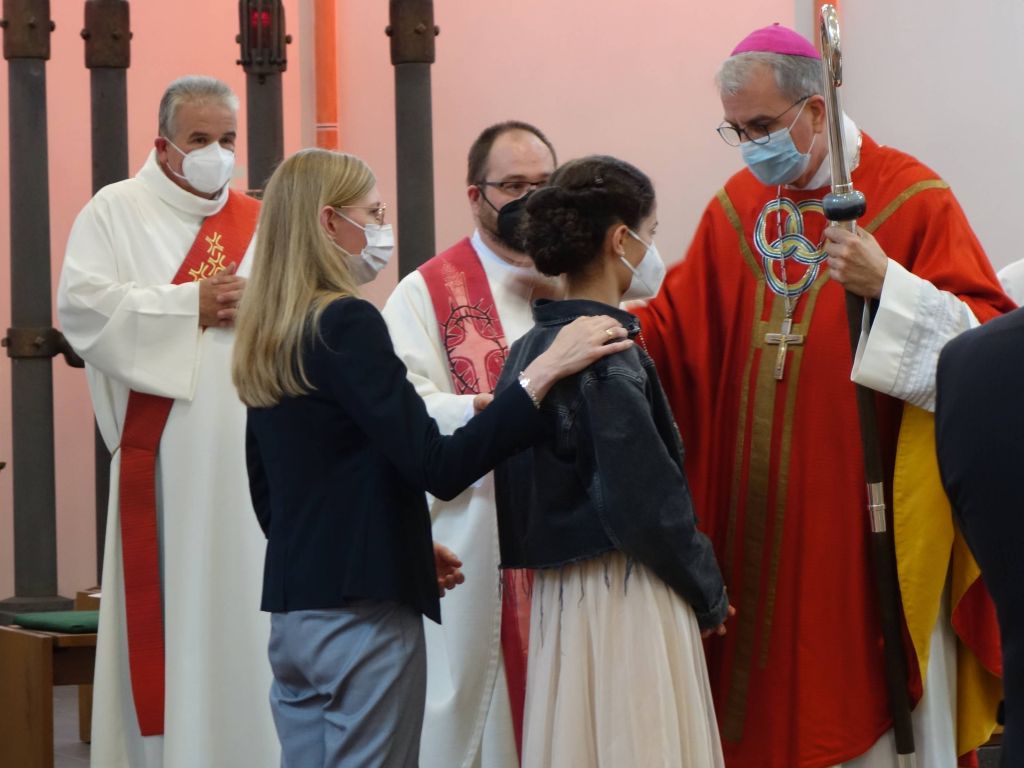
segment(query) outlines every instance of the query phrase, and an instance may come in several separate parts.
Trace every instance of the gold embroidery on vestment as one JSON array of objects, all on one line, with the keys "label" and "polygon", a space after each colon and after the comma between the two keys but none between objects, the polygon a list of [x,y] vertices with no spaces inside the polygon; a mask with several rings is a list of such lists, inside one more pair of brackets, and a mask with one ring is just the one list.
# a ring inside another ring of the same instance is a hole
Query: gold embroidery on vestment
[{"label": "gold embroidery on vestment", "polygon": [[[736,521],[738,510],[739,489],[743,455],[743,442],[741,438],[735,442],[734,469],[731,480],[725,552],[725,573],[732,574],[734,562]],[[738,234],[741,250],[748,265],[756,275],[760,274],[757,263],[743,236],[743,229],[738,214],[724,189],[720,189],[716,197],[722,206],[728,220]],[[744,367],[738,417],[738,434],[742,437],[746,429],[749,390],[747,386],[752,368],[756,347],[751,344]],[[763,310],[764,296],[763,277],[759,277],[755,298],[755,318],[759,318]]]},{"label": "gold embroidery on vestment", "polygon": [[208,246],[207,250],[208,258],[195,268],[189,270],[188,273],[194,282],[214,276],[226,270],[224,248],[221,244],[222,234],[214,231],[210,236],[204,238]]},{"label": "gold embroidery on vestment", "polygon": [[[726,534],[725,569],[728,578],[732,578],[737,552],[736,535],[739,512],[739,494],[745,457],[749,455],[739,591],[741,608],[737,621],[736,645],[723,720],[722,738],[734,742],[742,739],[753,660],[757,638],[757,610],[760,594],[760,579],[768,530],[767,505],[770,492],[773,420],[779,383],[774,377],[775,355],[769,353],[764,334],[781,324],[784,312],[784,304],[775,293],[769,321],[762,321],[766,283],[763,273],[748,244],[741,220],[726,191],[722,189],[715,195],[737,236],[741,253],[757,282],[751,344],[744,368],[741,390]],[[768,660],[777,592],[777,580],[782,548],[793,432],[800,369],[804,347],[794,345],[791,379],[780,383],[786,387],[783,420],[778,448],[779,459],[774,502],[769,570],[765,593],[765,608],[761,624],[758,668],[765,669]],[[939,179],[916,182],[894,198],[864,229],[873,234],[908,200],[918,193],[930,189],[947,189],[949,185]],[[806,307],[800,322],[793,325],[794,333],[807,334],[819,292],[829,278],[824,271],[811,287]],[[746,440],[751,374],[758,355],[758,372],[755,384],[749,452]]]}]

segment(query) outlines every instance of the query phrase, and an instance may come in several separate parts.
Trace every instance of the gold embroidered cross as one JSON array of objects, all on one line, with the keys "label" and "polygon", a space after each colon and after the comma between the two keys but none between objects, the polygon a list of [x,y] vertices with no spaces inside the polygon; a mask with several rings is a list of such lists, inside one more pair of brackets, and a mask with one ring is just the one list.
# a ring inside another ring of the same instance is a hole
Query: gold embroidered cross
[{"label": "gold embroidered cross", "polygon": [[216,256],[219,253],[223,252],[223,247],[220,242],[222,236],[219,232],[215,232],[210,236],[204,237],[209,246],[207,253],[212,256]]},{"label": "gold embroidered cross", "polygon": [[767,345],[779,345],[774,370],[774,378],[778,381],[783,380],[787,352],[790,344],[796,346],[803,345],[805,338],[804,334],[792,334],[792,318],[785,318],[780,329],[781,333],[766,333],[764,340]]},{"label": "gold embroidered cross", "polygon": [[221,233],[215,232],[211,235],[204,238],[208,245],[209,258],[197,267],[189,270],[189,276],[195,281],[205,279],[226,270],[225,261],[224,248],[221,244]]},{"label": "gold embroidered cross", "polygon": [[206,263],[211,269],[211,276],[225,270],[224,260],[225,256],[222,252],[208,258]]}]

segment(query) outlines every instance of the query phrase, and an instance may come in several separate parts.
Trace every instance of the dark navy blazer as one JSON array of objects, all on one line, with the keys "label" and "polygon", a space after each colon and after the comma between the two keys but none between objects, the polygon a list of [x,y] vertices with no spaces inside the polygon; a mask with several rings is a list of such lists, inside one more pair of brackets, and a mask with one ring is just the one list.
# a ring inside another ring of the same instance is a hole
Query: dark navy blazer
[{"label": "dark navy blazer", "polygon": [[402,601],[437,621],[441,620],[425,491],[449,500],[507,456],[527,446],[543,435],[543,421],[521,386],[510,388],[464,427],[445,438],[406,377],[406,368],[395,354],[386,326],[375,306],[357,298],[334,300],[321,316],[317,333],[311,333],[303,355],[306,373],[315,390],[303,396],[286,398],[274,407],[248,409],[247,454],[251,493],[258,520],[267,537],[262,609],[275,612],[342,607],[349,600],[365,598]]},{"label": "dark navy blazer", "polygon": [[993,320],[952,340],[944,349],[939,359],[937,380],[936,435],[940,471],[958,523],[980,567],[983,579],[995,603],[1000,627],[1003,655],[1006,730],[1003,735],[1003,766],[1024,765],[1024,308]]}]

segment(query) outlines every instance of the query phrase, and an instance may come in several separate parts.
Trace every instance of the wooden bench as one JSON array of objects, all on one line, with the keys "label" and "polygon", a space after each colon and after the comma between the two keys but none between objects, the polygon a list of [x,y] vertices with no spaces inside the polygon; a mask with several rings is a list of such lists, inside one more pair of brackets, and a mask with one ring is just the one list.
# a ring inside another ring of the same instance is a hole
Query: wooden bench
[{"label": "wooden bench", "polygon": [[[0,626],[0,765],[22,768],[52,768],[54,760],[53,725],[53,686],[79,685],[79,734],[87,742],[91,725],[91,698],[97,634],[71,634],[33,630],[13,626]],[[92,608],[96,603],[79,593],[75,608]]]}]

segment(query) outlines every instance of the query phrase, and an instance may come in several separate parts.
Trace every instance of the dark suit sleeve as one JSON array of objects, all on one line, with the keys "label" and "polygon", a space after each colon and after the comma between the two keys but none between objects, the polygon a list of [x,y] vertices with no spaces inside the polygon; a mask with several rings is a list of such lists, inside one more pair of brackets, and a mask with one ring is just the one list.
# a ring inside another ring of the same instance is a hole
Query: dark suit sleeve
[{"label": "dark suit sleeve", "polygon": [[[1000,625],[1004,689],[1006,693],[1004,754],[1024,754],[1023,729],[1015,728],[1014,719],[1021,716],[1012,703],[1024,701],[1024,570],[1020,564],[1024,547],[1024,484],[1021,479],[1024,451],[1024,366],[1020,352],[1024,347],[1024,308],[970,330],[950,342],[940,355],[937,374],[936,445],[942,481],[953,507],[956,520],[980,568],[982,579],[994,602]],[[1021,757],[1013,757],[1007,764],[1020,765]]]},{"label": "dark suit sleeve", "polygon": [[956,374],[961,362],[957,355],[962,353],[958,343],[956,339],[946,345],[940,354],[937,368],[936,383],[937,387],[935,417],[936,439],[936,450],[941,479],[955,512],[960,507],[959,490],[960,466],[963,462],[962,448],[965,447],[964,440],[970,433],[964,434],[961,412],[957,411],[958,385]]},{"label": "dark suit sleeve", "polygon": [[583,388],[583,401],[578,416],[581,420],[580,432],[592,436],[592,443],[580,446],[577,470],[583,483],[587,486],[607,535],[623,552],[652,570],[692,606],[702,629],[718,626],[726,617],[728,602],[719,568],[709,539],[698,529],[688,485],[678,457],[673,456],[657,428],[641,381],[622,375],[613,375],[590,382]]},{"label": "dark suit sleeve", "polygon": [[322,337],[314,354],[323,364],[323,378],[328,391],[410,483],[448,501],[505,458],[532,444],[543,435],[543,420],[521,387],[510,387],[495,398],[492,404],[451,436],[442,436],[413,386],[407,380],[407,370],[394,351],[383,317],[371,304],[354,298],[334,302],[324,313],[321,323]]},{"label": "dark suit sleeve", "polygon": [[948,343],[940,355],[937,370],[937,393],[935,417],[937,458],[942,482],[967,541],[975,552],[987,583],[992,575],[986,572],[985,556],[977,551],[979,542],[985,540],[990,546],[989,553],[997,549],[1004,550],[1005,561],[999,564],[1008,571],[1019,567],[1019,552],[1009,545],[1011,527],[1001,528],[1007,520],[1020,519],[1020,510],[1024,508],[1024,485],[1020,481],[1021,452],[1024,447],[1024,409],[1019,408],[1024,374],[1018,363],[1020,349],[1024,348],[1024,310],[1018,310],[965,333]]},{"label": "dark suit sleeve", "polygon": [[1013,424],[1014,414],[1007,406],[1015,390],[1006,383],[1013,380],[1006,358],[991,348],[992,330],[1006,323],[1001,319],[964,334],[949,342],[940,354],[936,375],[937,391],[935,418],[937,458],[942,482],[961,526],[970,529],[969,513],[993,505],[1009,488],[1020,485],[1015,479],[1008,484],[1006,479],[1014,475],[1001,457],[1018,455],[1015,445],[1020,439]]},{"label": "dark suit sleeve", "polygon": [[253,507],[260,526],[266,537],[269,535],[271,512],[268,485],[258,441],[247,417],[246,436],[246,459],[250,493]]}]

